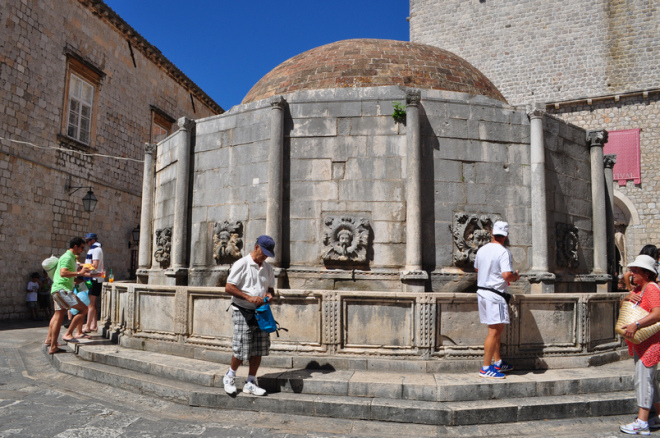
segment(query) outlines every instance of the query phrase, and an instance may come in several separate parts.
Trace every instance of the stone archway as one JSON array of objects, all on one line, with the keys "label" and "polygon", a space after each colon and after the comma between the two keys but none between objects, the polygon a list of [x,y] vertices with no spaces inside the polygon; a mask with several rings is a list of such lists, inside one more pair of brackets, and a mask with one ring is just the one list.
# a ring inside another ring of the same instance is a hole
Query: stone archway
[{"label": "stone archway", "polygon": [[635,245],[636,240],[635,235],[639,230],[641,224],[638,212],[634,204],[626,195],[619,191],[614,190],[614,209],[615,231],[615,241],[617,252],[617,263],[625,266],[637,252]]}]

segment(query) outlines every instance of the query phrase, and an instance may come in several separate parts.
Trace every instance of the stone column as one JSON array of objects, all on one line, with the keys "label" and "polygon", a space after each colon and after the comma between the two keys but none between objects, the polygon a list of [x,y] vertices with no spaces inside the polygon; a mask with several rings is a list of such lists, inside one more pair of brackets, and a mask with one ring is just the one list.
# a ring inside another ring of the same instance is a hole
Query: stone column
[{"label": "stone column", "polygon": [[545,103],[535,103],[527,107],[527,113],[530,118],[530,156],[531,190],[532,248],[532,260],[531,275],[527,277],[531,284],[531,293],[553,293],[555,276],[549,272],[548,234],[546,190],[545,153],[543,130],[543,118],[545,114]]},{"label": "stone column", "polygon": [[421,150],[419,105],[422,93],[418,90],[407,90],[406,95],[406,120],[407,164],[406,197],[407,208],[406,213],[406,265],[401,277],[405,291],[423,291],[425,282],[428,277],[427,273],[422,271],[422,226],[421,203]]},{"label": "stone column", "polygon": [[[281,267],[282,263],[282,249],[283,245],[282,236],[283,185],[283,161],[284,139],[284,112],[286,100],[282,96],[273,96],[270,100],[271,107],[270,126],[270,142],[268,176],[268,192],[267,207],[266,228],[265,233],[273,238],[275,242],[274,258],[269,258],[269,263],[275,267]],[[248,242],[247,247],[252,248],[255,242]]]},{"label": "stone column", "polygon": [[152,257],[152,230],[155,175],[155,155],[157,148],[156,144],[145,143],[144,147],[145,151],[143,178],[142,198],[140,228],[140,235],[138,259],[138,269],[143,271],[151,267]]},{"label": "stone column", "polygon": [[167,277],[176,277],[176,284],[183,284],[182,278],[186,277],[187,273],[186,257],[187,241],[187,218],[190,170],[191,148],[193,131],[195,127],[195,121],[184,117],[177,121],[179,128],[179,135],[177,152],[176,189],[174,208],[174,222],[172,231],[171,268],[166,271]]},{"label": "stone column", "polygon": [[607,275],[607,235],[606,212],[606,196],[603,158],[603,147],[607,140],[607,131],[603,130],[589,130],[586,135],[587,139],[587,143],[590,148],[591,164],[592,205],[593,225],[593,274],[600,278],[596,279],[598,292],[606,292],[609,275]]},{"label": "stone column", "polygon": [[608,272],[612,277],[612,279],[610,291],[616,291],[618,278],[616,276],[616,254],[614,216],[614,192],[613,167],[616,163],[616,154],[609,155],[604,155],[605,179],[605,184],[608,204],[606,205],[607,221]]}]

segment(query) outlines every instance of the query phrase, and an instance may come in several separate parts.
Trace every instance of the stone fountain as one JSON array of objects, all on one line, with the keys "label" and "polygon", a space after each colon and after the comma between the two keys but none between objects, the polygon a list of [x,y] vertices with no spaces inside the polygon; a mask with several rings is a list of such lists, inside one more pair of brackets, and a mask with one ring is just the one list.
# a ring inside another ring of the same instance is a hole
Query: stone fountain
[{"label": "stone fountain", "polygon": [[[129,346],[224,361],[230,353],[232,328],[224,286],[231,264],[252,249],[257,236],[269,233],[276,241],[276,255],[270,262],[276,269],[279,299],[273,310],[278,320],[290,330],[274,340],[270,363],[300,366],[313,361],[339,367],[386,367],[390,369],[457,370],[481,357],[485,328],[478,323],[473,262],[477,249],[489,241],[492,222],[502,219],[510,223],[510,250],[524,280],[514,284],[513,318],[503,337],[503,354],[527,368],[582,366],[616,360],[621,356],[621,342],[612,331],[621,294],[608,293],[605,169],[602,148],[607,139],[606,131],[586,131],[545,113],[543,104],[512,108],[485,76],[461,58],[440,49],[415,43],[379,40],[347,40],[316,48],[282,63],[258,82],[240,105],[219,116],[197,120],[179,119],[179,131],[156,145],[146,144],[138,282],[106,285],[103,306],[109,332]],[[391,114],[405,102],[405,118],[395,120]]]}]

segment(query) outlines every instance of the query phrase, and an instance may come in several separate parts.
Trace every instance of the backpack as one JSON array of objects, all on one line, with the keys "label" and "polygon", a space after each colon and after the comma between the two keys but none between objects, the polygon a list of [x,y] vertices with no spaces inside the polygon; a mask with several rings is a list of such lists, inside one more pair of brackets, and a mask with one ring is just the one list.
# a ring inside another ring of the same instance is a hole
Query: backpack
[{"label": "backpack", "polygon": [[42,267],[46,272],[50,279],[53,280],[56,269],[60,258],[53,255],[51,255],[51,256],[42,261]]}]

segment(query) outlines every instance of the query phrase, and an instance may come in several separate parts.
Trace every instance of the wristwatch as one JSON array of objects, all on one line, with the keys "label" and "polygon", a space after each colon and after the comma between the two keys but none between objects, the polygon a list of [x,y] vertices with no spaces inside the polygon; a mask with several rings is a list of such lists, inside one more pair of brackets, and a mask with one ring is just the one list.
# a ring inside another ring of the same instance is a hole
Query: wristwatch
[{"label": "wristwatch", "polygon": [[638,321],[636,321],[637,330],[638,329],[640,329],[640,325]]}]

